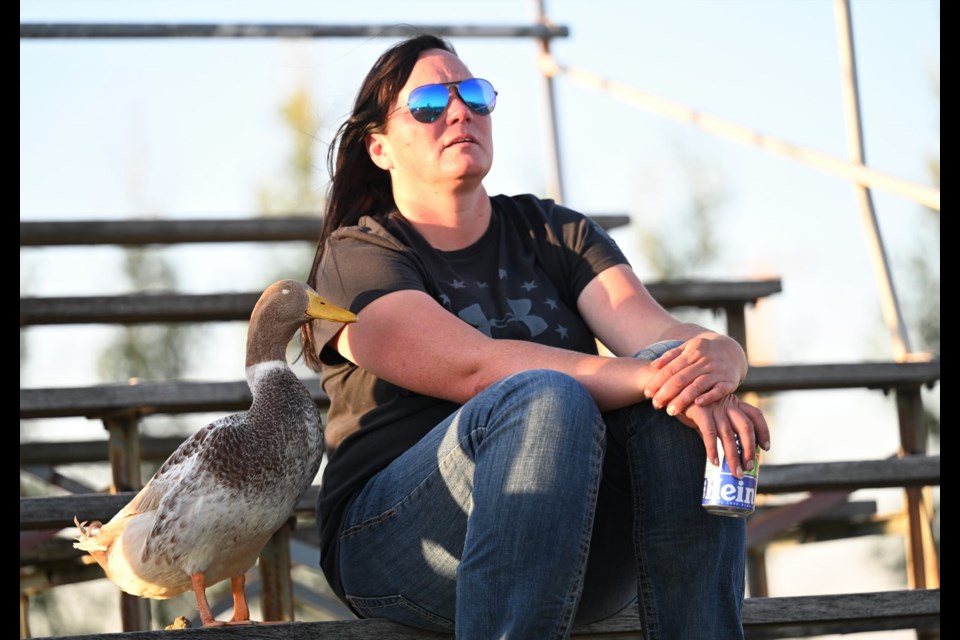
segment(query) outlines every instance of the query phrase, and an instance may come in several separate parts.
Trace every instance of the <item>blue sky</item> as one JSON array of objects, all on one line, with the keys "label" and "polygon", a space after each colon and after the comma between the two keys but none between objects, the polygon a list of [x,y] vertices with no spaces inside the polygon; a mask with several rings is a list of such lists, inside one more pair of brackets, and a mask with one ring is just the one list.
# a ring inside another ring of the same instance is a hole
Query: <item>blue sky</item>
[{"label": "blue sky", "polygon": [[[315,137],[324,144],[345,116],[366,69],[393,40],[357,38],[300,42],[275,40],[20,40],[20,220],[144,217],[232,217],[256,214],[258,190],[283,174],[291,143],[278,111],[297,86],[308,86],[323,122]],[[681,244],[688,236],[680,221],[689,205],[688,157],[704,168],[723,194],[714,231],[722,250],[717,260],[698,275],[732,279],[775,275],[783,278],[784,292],[763,304],[749,326],[764,360],[781,363],[857,361],[892,357],[877,303],[877,290],[852,186],[836,176],[690,129],[561,79],[556,82],[567,205],[592,213],[629,213],[634,223],[614,234],[644,278],[650,270],[638,248],[639,228],[664,228]],[[547,0],[548,15],[572,32],[552,45],[557,59],[803,146],[840,157],[847,156],[833,2],[829,0]],[[926,163],[939,152],[940,1],[933,0],[855,0],[852,9],[867,160],[871,167],[923,185],[932,185]],[[531,24],[536,3],[501,0],[475,2],[177,1],[22,0],[20,22],[260,22],[484,24]],[[544,193],[548,182],[543,90],[533,41],[453,39],[454,46],[476,75],[490,79],[500,93],[494,120],[496,159],[486,185],[491,193]],[[896,417],[891,400],[871,391],[785,394],[776,403],[773,461],[886,456],[896,448]],[[115,273],[120,253],[110,249],[21,250],[21,294],[70,295],[125,291],[125,284]],[[110,336],[102,327],[29,329],[30,362],[21,374],[23,387],[94,383],[95,349]],[[874,200],[901,294],[911,287],[906,264],[917,251],[928,255],[939,274],[939,236],[928,234],[919,205],[877,190]],[[180,267],[180,288],[187,291],[252,290],[261,284],[266,262],[208,246],[172,251]],[[230,354],[217,344],[191,375],[196,378],[239,379],[243,346]],[[319,160],[315,187],[322,193],[327,175]],[[871,431],[835,427],[870,422]],[[74,434],[103,432],[90,422]]]}]

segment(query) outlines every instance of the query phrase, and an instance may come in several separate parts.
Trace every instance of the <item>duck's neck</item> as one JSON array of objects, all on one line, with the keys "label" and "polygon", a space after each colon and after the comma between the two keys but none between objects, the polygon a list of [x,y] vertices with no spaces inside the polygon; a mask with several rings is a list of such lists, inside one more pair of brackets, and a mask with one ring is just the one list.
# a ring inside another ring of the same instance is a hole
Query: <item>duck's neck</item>
[{"label": "duck's neck", "polygon": [[260,362],[247,366],[245,371],[247,381],[251,391],[255,393],[259,381],[274,371],[288,371],[291,369],[285,359],[280,360],[273,360]]},{"label": "duck's neck", "polygon": [[256,308],[249,323],[246,347],[246,377],[251,389],[255,389],[257,381],[269,372],[279,369],[289,369],[286,357],[286,347],[292,338],[295,327],[291,327],[288,323],[279,322],[276,318],[271,318],[269,313],[259,313]]},{"label": "duck's neck", "polygon": [[257,363],[268,362],[278,360],[286,361],[286,347],[291,340],[298,326],[278,319],[268,311],[261,313],[258,305],[253,312],[248,328],[246,346],[246,361],[245,366],[248,368]]}]

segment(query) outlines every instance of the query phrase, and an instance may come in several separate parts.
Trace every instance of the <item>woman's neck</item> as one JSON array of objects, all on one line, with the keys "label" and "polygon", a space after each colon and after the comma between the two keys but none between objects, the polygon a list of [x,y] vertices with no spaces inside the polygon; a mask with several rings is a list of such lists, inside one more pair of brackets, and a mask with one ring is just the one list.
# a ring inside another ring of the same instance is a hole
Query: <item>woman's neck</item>
[{"label": "woman's neck", "polygon": [[465,193],[428,193],[420,192],[410,195],[394,193],[395,202],[400,213],[434,248],[444,251],[450,251],[464,248],[471,245],[480,239],[490,224],[491,205],[484,188],[480,186]]}]

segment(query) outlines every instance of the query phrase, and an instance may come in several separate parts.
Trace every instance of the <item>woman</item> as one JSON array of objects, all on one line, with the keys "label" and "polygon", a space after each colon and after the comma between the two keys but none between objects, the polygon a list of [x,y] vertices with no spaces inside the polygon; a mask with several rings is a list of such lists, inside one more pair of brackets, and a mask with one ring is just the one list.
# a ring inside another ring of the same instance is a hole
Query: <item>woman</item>
[{"label": "woman", "polygon": [[[761,413],[732,395],[747,371],[744,352],[732,339],[672,318],[651,298],[608,235],[580,214],[532,196],[488,196],[482,182],[492,163],[491,116],[497,96],[489,82],[474,78],[446,41],[426,34],[401,42],[383,54],[368,75],[330,153],[333,184],[310,282],[321,294],[359,314],[359,322],[345,327],[316,321],[304,334],[305,352],[332,401],[325,436],[329,456],[318,506],[323,568],[334,589],[360,617],[384,617],[426,629],[453,630],[459,638],[566,638],[573,624],[612,616],[638,600],[645,638],[740,638],[744,571],[744,521],[705,514],[699,505],[705,457],[716,460],[719,435],[732,468],[753,468],[756,442],[768,448],[769,431]],[[596,337],[618,357],[597,356]],[[734,435],[744,444],[742,460],[735,452]]]}]

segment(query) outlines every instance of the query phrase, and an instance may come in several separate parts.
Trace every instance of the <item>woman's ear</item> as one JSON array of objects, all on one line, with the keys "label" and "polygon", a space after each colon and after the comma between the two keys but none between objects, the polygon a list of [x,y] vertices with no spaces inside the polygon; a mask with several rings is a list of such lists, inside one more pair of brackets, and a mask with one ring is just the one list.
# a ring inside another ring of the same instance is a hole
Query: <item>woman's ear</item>
[{"label": "woman's ear", "polygon": [[393,167],[389,152],[389,144],[385,139],[384,134],[375,133],[367,135],[365,142],[368,154],[374,164],[385,171],[389,171]]}]

